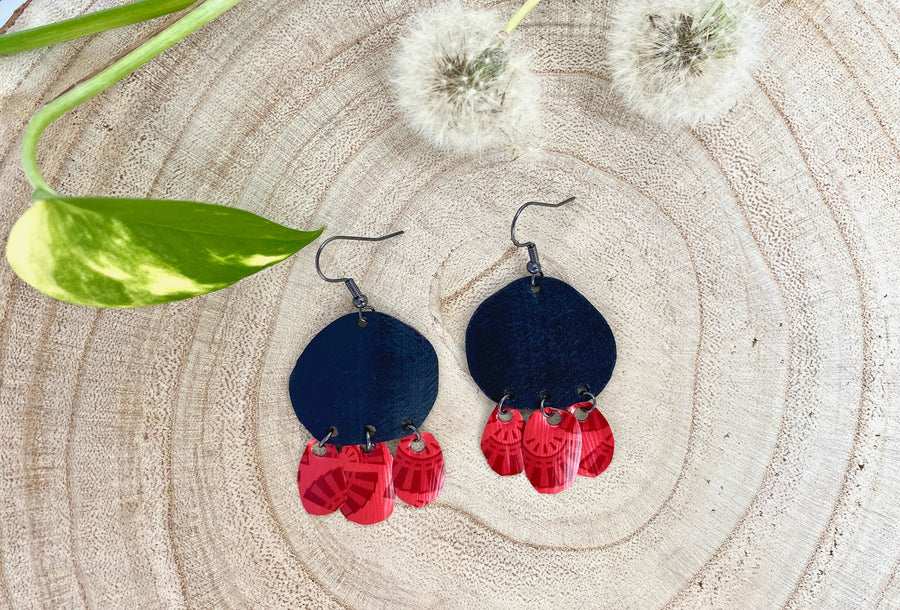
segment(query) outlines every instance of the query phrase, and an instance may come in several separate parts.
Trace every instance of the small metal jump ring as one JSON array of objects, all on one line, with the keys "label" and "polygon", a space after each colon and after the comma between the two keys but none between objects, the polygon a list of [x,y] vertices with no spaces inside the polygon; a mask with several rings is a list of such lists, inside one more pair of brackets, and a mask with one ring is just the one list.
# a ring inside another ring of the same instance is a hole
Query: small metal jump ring
[{"label": "small metal jump ring", "polygon": [[403,423],[403,428],[411,431],[416,434],[416,438],[414,442],[421,442],[422,439],[421,434],[417,428],[412,424],[412,422],[407,420],[407,421]]},{"label": "small metal jump ring", "polygon": [[555,410],[551,412],[547,412],[545,409],[545,402],[549,399],[545,396],[542,396],[539,408],[541,413],[546,419],[548,424],[552,426],[559,425],[562,419],[561,411]]},{"label": "small metal jump ring", "polygon": [[545,403],[547,400],[547,398],[542,396],[539,408],[543,416],[549,419],[550,416],[545,409]]},{"label": "small metal jump ring", "polygon": [[498,415],[502,415],[506,414],[508,410],[503,409],[504,402],[508,399],[512,399],[513,395],[509,393],[505,393],[498,404],[497,409]]},{"label": "small metal jump ring", "polygon": [[581,408],[585,413],[589,413],[596,409],[596,398],[594,394],[585,389],[581,389],[578,394],[582,396],[586,396],[590,397],[591,407],[588,409]]},{"label": "small metal jump ring", "polygon": [[412,421],[407,419],[402,423],[402,427],[413,431],[417,437],[408,444],[409,449],[416,453],[420,453],[424,450],[426,445],[418,429],[413,425]]},{"label": "small metal jump ring", "polygon": [[365,431],[366,443],[364,448],[364,452],[368,453],[374,450],[374,445],[371,440],[371,437],[375,430],[373,426],[366,426]]},{"label": "small metal jump ring", "polygon": [[338,434],[337,428],[333,426],[330,426],[327,431],[325,437],[318,442],[318,446],[320,449],[325,447],[324,446],[331,438],[335,438]]}]

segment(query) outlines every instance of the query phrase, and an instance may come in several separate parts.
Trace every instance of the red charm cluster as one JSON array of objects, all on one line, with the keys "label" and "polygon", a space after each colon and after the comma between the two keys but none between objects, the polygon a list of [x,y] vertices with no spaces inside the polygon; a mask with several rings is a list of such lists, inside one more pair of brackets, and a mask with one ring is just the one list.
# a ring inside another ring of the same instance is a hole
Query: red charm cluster
[{"label": "red charm cluster", "polygon": [[614,450],[614,438],[607,420],[590,402],[576,403],[564,411],[550,408],[534,412],[526,423],[519,411],[512,409],[500,410],[497,406],[490,415],[482,436],[481,447],[489,466],[500,475],[507,476],[523,472],[539,493],[557,493],[572,485],[576,475],[596,477],[610,465]]},{"label": "red charm cluster", "polygon": [[440,446],[431,434],[421,432],[420,439],[414,434],[400,439],[395,459],[385,443],[376,443],[371,451],[367,452],[357,445],[344,446],[340,451],[332,444],[319,445],[319,441],[314,439],[309,442],[302,456],[298,470],[298,487],[303,506],[309,514],[324,515],[332,513],[339,509],[348,520],[364,525],[378,523],[388,518],[394,509],[395,496],[415,507],[425,506],[438,496],[444,484],[445,464]]}]

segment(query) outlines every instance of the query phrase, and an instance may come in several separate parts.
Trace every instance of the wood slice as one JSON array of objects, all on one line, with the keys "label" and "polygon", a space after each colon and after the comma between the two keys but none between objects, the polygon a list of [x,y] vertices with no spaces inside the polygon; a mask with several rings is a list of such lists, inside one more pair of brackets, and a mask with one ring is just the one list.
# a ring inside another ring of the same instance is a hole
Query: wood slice
[{"label": "wood slice", "polygon": [[[751,92],[721,122],[700,128],[661,128],[629,113],[612,90],[604,62],[610,2],[543,1],[517,30],[541,79],[543,130],[533,147],[519,153],[446,154],[419,140],[399,117],[391,100],[389,75],[410,2],[247,0],[117,85],[53,124],[40,145],[39,162],[50,184],[65,194],[191,199],[240,207],[299,229],[328,225],[327,234],[380,235],[402,227],[405,236],[376,244],[343,244],[324,253],[323,265],[355,278],[376,309],[406,321],[432,342],[440,362],[440,391],[424,429],[440,439],[446,462],[446,485],[437,500],[421,510],[398,503],[390,520],[362,528],[337,513],[319,518],[303,511],[295,480],[299,458],[311,435],[297,424],[288,395],[288,376],[303,347],[326,323],[352,310],[346,291],[315,276],[315,246],[226,290],[183,302],[128,311],[103,311],[55,302],[22,283],[2,261],[0,271],[0,605],[10,607],[468,608],[895,608],[900,606],[900,291],[900,104],[900,15],[891,1],[772,0],[761,9],[767,51]],[[466,372],[463,340],[468,319],[483,299],[525,272],[526,255],[508,243],[511,216],[524,201],[559,201],[573,194],[578,200],[560,210],[530,209],[518,223],[519,236],[539,244],[545,273],[574,285],[603,313],[615,335],[619,361],[597,404],[617,436],[615,459],[601,477],[581,478],[559,495],[538,495],[524,476],[499,477],[482,457],[479,440],[493,405]],[[23,127],[38,108],[174,19],[168,18],[0,60],[0,238],[29,204],[30,191],[18,159]],[[117,4],[113,0],[32,0],[10,27],[15,30]],[[511,15],[519,3],[498,2],[495,9]]]}]

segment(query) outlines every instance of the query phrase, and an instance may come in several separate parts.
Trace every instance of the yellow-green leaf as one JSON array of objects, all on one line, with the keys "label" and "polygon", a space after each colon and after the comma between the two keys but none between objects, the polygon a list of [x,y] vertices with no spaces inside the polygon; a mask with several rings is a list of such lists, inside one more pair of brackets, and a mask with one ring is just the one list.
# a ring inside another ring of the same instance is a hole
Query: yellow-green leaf
[{"label": "yellow-green leaf", "polygon": [[94,198],[68,198],[37,192],[34,203],[12,227],[6,250],[7,260],[19,277],[38,290],[54,298],[76,304],[113,308],[133,307],[174,301],[218,290],[290,256],[316,238],[323,230],[301,231],[288,228],[243,210],[189,201]]}]

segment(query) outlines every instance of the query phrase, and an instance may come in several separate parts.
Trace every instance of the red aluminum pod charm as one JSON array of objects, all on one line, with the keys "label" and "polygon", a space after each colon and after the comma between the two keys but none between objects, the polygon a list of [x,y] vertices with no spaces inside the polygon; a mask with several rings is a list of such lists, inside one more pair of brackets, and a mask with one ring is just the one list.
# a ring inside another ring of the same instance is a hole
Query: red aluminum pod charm
[{"label": "red aluminum pod charm", "polygon": [[365,452],[360,445],[345,445],[341,451],[342,466],[347,487],[347,498],[340,510],[348,520],[364,525],[377,523],[388,518],[393,511],[395,494],[392,482],[392,457],[386,443],[376,443],[370,452]]},{"label": "red aluminum pod charm", "polygon": [[301,458],[298,470],[298,486],[302,504],[307,513],[314,515],[325,515],[334,512],[344,504],[347,498],[347,487],[343,473],[341,456],[334,445],[321,443],[317,439],[313,439],[308,444]]},{"label": "red aluminum pod charm", "polygon": [[500,411],[500,405],[493,410],[485,426],[481,441],[481,449],[491,469],[503,476],[515,475],[521,473],[524,468],[524,462],[522,446],[524,420],[520,412],[514,409],[507,409]]},{"label": "red aluminum pod charm", "polygon": [[614,451],[614,438],[608,422],[592,402],[584,402],[572,405],[567,409],[579,422],[582,435],[582,451],[578,471],[578,475],[590,477],[596,477],[608,467],[612,459]]},{"label": "red aluminum pod charm", "polygon": [[544,408],[531,414],[524,430],[523,451],[526,476],[539,493],[557,493],[571,486],[577,473],[582,444],[580,427],[574,416],[566,411],[550,408]]},{"label": "red aluminum pod charm", "polygon": [[398,445],[393,467],[394,489],[398,498],[408,504],[415,507],[423,507],[435,499],[443,488],[445,473],[445,465],[442,451],[434,436],[428,433],[415,433],[417,434],[401,438]]}]

